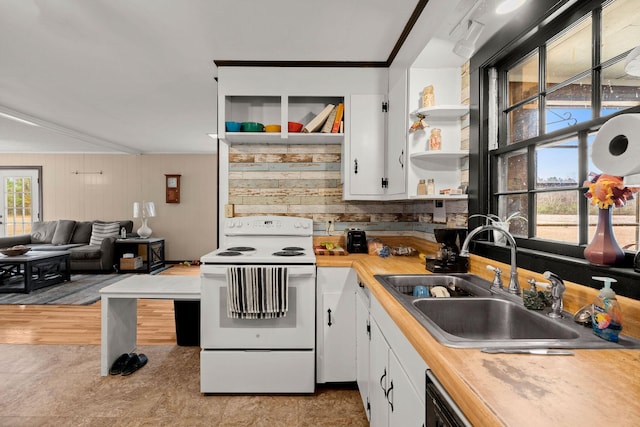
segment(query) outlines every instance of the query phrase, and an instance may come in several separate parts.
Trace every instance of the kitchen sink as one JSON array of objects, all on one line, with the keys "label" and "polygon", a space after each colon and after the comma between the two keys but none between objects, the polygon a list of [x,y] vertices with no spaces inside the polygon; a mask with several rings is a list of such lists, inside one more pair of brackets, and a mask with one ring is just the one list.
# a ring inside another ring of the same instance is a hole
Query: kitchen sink
[{"label": "kitchen sink", "polygon": [[447,275],[427,274],[414,274],[412,275],[375,275],[376,279],[387,288],[391,288],[404,295],[412,295],[415,286],[424,286],[430,288],[437,286],[445,287],[449,293],[451,297],[491,296],[492,292],[485,286],[487,282],[477,276],[470,274],[451,274]]},{"label": "kitchen sink", "polygon": [[[525,309],[521,298],[502,290],[490,290],[491,283],[477,276],[471,274],[423,275],[376,275],[375,277],[434,338],[444,345],[459,348],[483,348],[488,347],[533,349],[537,348],[640,349],[640,340],[621,335],[618,343],[609,342],[596,336],[590,327],[585,327],[574,322],[571,314],[565,312],[560,320],[546,316],[548,310],[536,311]],[[418,298],[412,296],[413,287],[418,285],[430,287],[444,286],[452,297],[446,298]]]},{"label": "kitchen sink", "polygon": [[425,298],[414,300],[413,304],[428,321],[433,323],[444,333],[450,335],[449,339],[461,338],[467,340],[484,341],[515,340],[548,340],[553,339],[574,340],[581,337],[576,331],[554,320],[530,311],[511,301],[487,298],[471,299]]}]

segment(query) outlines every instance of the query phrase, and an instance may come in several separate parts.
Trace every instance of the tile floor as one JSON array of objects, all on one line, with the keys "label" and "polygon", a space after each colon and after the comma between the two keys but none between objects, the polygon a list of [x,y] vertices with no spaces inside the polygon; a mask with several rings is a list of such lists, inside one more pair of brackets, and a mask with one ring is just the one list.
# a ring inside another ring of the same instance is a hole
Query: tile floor
[{"label": "tile floor", "polygon": [[150,357],[147,365],[128,377],[117,376],[103,377],[99,375],[100,347],[96,345],[36,345],[0,344],[0,426],[253,426],[368,426],[358,391],[349,389],[319,387],[314,395],[287,396],[271,395],[202,395],[199,391],[199,348],[174,346],[141,346],[137,351]]}]

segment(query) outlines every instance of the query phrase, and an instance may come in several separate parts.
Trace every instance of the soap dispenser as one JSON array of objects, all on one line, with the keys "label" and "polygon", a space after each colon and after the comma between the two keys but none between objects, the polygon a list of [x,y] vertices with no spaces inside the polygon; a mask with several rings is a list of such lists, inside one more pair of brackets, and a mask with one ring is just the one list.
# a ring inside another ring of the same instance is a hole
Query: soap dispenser
[{"label": "soap dispenser", "polygon": [[613,342],[618,342],[618,336],[622,328],[622,315],[620,307],[616,298],[616,294],[611,287],[611,283],[617,280],[607,277],[599,277],[595,276],[591,279],[604,282],[604,286],[600,291],[596,299],[593,304],[592,317],[592,326],[595,334],[604,339]]}]

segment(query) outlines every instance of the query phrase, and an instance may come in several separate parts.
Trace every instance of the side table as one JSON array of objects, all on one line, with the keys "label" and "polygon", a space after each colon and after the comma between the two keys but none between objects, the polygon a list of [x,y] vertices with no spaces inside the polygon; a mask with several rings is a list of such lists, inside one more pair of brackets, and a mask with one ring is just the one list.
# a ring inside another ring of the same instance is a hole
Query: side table
[{"label": "side table", "polygon": [[133,253],[135,257],[142,257],[142,266],[134,269],[117,269],[121,273],[143,273],[152,274],[161,271],[165,265],[165,239],[160,237],[152,237],[148,238],[138,238],[116,239],[114,246],[114,261],[119,264],[121,259],[125,253]]}]

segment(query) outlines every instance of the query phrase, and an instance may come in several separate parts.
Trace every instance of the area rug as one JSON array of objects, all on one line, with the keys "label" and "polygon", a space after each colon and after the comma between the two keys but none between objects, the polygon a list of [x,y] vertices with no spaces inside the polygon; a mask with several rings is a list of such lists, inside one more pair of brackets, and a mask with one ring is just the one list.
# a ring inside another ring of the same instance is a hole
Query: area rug
[{"label": "area rug", "polygon": [[99,300],[100,296],[99,292],[102,288],[124,279],[133,274],[72,274],[71,281],[35,290],[28,294],[20,293],[8,293],[0,294],[0,304],[27,305],[89,305]]}]

